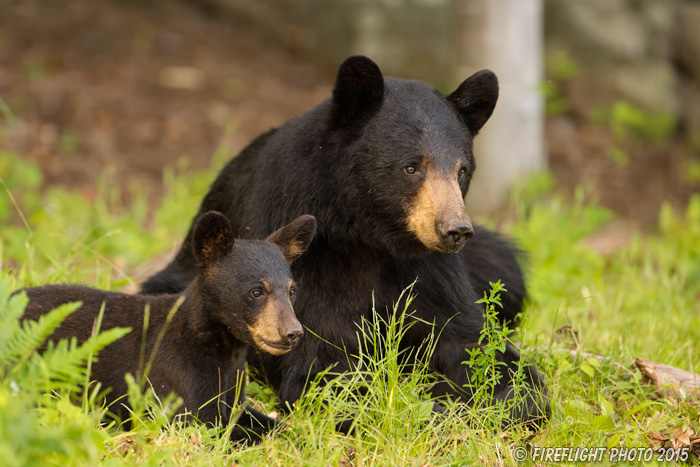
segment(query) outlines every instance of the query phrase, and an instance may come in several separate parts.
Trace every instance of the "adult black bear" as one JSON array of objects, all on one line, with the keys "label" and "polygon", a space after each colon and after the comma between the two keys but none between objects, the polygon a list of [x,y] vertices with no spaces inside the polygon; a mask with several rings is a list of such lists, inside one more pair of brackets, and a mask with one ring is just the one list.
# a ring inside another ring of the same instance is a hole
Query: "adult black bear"
[{"label": "adult black bear", "polygon": [[[464,198],[475,168],[471,141],[492,114],[499,93],[496,75],[485,69],[468,78],[451,94],[446,97],[424,82],[384,78],[376,64],[366,57],[352,56],[340,66],[332,98],[281,126],[258,137],[223,169],[203,201],[200,212],[217,209],[229,216],[237,236],[261,237],[302,213],[314,214],[318,221],[318,234],[306,253],[293,265],[293,273],[305,289],[296,309],[301,323],[326,341],[311,336],[284,357],[261,356],[258,363],[284,403],[292,403],[301,396],[308,378],[331,365],[347,369],[347,357],[328,342],[355,352],[357,324],[371,313],[373,296],[379,312],[392,305],[403,289],[417,279],[414,305],[418,317],[442,329],[431,363],[432,367],[457,385],[437,384],[434,395],[452,394],[469,401],[469,393],[460,389],[468,382],[465,348],[477,342],[484,322],[482,305],[474,304],[489,287],[489,281],[502,280],[507,287],[501,317],[510,321],[520,312],[526,291],[516,251],[502,236],[472,224],[464,209]],[[194,276],[195,264],[189,241],[185,242],[173,262],[142,285],[144,294],[182,291]],[[511,413],[514,422],[543,420],[549,416],[546,390],[535,368],[526,365],[525,387]],[[495,396],[496,400],[514,399],[511,373],[520,359],[517,351],[509,346],[502,358],[509,363]],[[429,326],[415,325],[401,345],[419,345],[430,331]]]},{"label": "adult black bear", "polygon": [[[306,248],[313,238],[316,222],[312,216],[302,216],[270,235],[266,241],[256,240],[235,241],[229,220],[219,212],[207,212],[197,221],[191,241],[196,264],[195,278],[181,294],[150,296],[109,292],[76,285],[51,285],[24,289],[29,299],[24,318],[34,320],[61,304],[80,301],[82,306],[66,318],[49,340],[76,337],[80,343],[89,338],[103,303],[105,307],[101,329],[119,327],[132,328],[131,332],[102,350],[92,368],[92,378],[112,389],[105,399],[113,412],[123,414],[126,401],[120,397],[127,393],[125,374],[130,373],[137,377],[144,372],[145,361],[152,353],[159,334],[165,332],[147,376],[156,394],[163,398],[173,391],[182,398],[186,409],[204,423],[215,423],[220,417],[224,424],[229,421],[232,407],[244,402],[246,349],[249,345],[278,356],[287,352],[303,337],[303,330],[294,313],[295,288],[289,266]],[[247,406],[238,419],[231,436],[234,440],[257,441],[267,431],[276,425],[276,421]],[[140,359],[145,305],[150,308],[144,360]],[[180,299],[181,304],[168,325],[167,316]]]}]

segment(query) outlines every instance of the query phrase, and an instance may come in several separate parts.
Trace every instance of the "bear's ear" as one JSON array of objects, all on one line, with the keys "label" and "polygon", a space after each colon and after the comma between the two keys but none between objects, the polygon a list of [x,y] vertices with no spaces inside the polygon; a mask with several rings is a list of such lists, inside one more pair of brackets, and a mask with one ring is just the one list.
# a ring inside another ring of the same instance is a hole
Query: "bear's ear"
[{"label": "bear's ear", "polygon": [[266,241],[273,243],[281,247],[286,260],[290,264],[303,254],[306,250],[314,237],[317,225],[315,217],[311,215],[302,215],[287,225],[275,231],[266,238]]},{"label": "bear's ear", "polygon": [[498,80],[494,73],[489,70],[481,70],[465,80],[447,99],[456,107],[462,117],[472,136],[476,135],[490,117],[493,111],[497,101],[499,92]]},{"label": "bear's ear", "polygon": [[198,266],[203,268],[220,260],[232,250],[234,243],[234,238],[232,226],[228,218],[220,212],[214,211],[208,211],[197,219],[194,230],[193,241],[193,252]]},{"label": "bear's ear", "polygon": [[349,57],[340,65],[333,93],[332,105],[333,119],[338,124],[343,125],[360,116],[376,109],[380,104],[384,94],[384,79],[378,66],[371,59],[358,55]]}]

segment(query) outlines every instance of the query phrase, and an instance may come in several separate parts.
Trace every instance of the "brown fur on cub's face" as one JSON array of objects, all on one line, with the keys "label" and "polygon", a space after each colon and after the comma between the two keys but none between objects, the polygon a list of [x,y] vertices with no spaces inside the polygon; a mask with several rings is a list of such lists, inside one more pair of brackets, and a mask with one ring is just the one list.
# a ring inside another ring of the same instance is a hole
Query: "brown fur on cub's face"
[{"label": "brown fur on cub's face", "polygon": [[244,342],[274,355],[280,355],[289,351],[303,335],[303,330],[292,309],[296,290],[289,265],[305,251],[315,234],[316,222],[313,216],[302,216],[273,233],[265,240],[250,240],[234,242],[228,219],[217,213],[219,217],[207,223],[200,221],[194,233],[194,251],[200,273],[199,283],[207,290],[206,297],[213,314],[212,318],[219,322],[234,335]]},{"label": "brown fur on cub's face", "polygon": [[263,281],[260,288],[266,296],[256,300],[262,302],[259,307],[257,318],[252,325],[248,325],[248,330],[252,338],[252,344],[261,350],[273,355],[281,355],[291,350],[293,346],[303,335],[303,331],[294,314],[290,312],[294,299],[295,284],[290,280],[288,284],[286,295],[282,293],[275,294],[272,288],[267,281]]}]

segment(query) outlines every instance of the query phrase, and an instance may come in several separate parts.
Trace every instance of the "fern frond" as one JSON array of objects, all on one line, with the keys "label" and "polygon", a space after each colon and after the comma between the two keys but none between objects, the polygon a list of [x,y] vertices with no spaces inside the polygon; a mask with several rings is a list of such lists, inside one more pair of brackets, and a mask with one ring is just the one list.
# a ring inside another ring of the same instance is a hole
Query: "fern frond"
[{"label": "fern frond", "polygon": [[[10,325],[21,317],[25,309],[28,302],[28,299],[25,292],[10,296],[9,289],[5,281],[0,281],[0,323],[4,325]],[[3,331],[5,330],[3,326]]]},{"label": "fern frond", "polygon": [[91,337],[78,347],[77,339],[61,340],[55,345],[51,341],[42,354],[35,352],[60,325],[66,317],[83,305],[79,302],[64,304],[45,314],[36,321],[29,320],[22,322],[22,317],[29,302],[25,291],[11,296],[8,284],[0,279],[0,375],[11,378],[20,388],[47,391],[66,389],[72,391],[79,389],[84,383],[87,372],[86,363],[90,357],[95,355],[105,347],[130,332],[131,328],[114,328]]},{"label": "fern frond", "polygon": [[30,382],[41,390],[75,390],[85,382],[87,360],[112,343],[130,332],[132,328],[112,328],[86,340],[82,345],[78,346],[75,338],[69,340],[61,340],[55,347],[51,345],[42,355],[34,354],[27,366],[27,372],[22,379],[25,383]]},{"label": "fern frond", "polygon": [[[64,304],[42,316],[36,321],[28,320],[21,324],[20,320],[28,301],[24,292],[11,297],[4,307],[6,311],[3,315],[3,330],[0,336],[0,368],[26,360],[32,352],[41,346],[46,340],[60,325],[67,316],[78,309],[83,304],[79,302]],[[4,306],[0,302],[0,307]]]}]

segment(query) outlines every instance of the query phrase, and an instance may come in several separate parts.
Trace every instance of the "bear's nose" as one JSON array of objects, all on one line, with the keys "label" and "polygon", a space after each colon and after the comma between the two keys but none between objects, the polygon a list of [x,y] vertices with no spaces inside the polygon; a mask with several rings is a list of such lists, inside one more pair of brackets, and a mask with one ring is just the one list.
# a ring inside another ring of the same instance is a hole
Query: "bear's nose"
[{"label": "bear's nose", "polygon": [[474,233],[471,223],[464,222],[460,222],[455,224],[447,224],[447,226],[441,226],[439,232],[443,240],[454,248],[460,248],[469,238],[473,237]]},{"label": "bear's nose", "polygon": [[294,345],[303,337],[304,333],[301,327],[302,326],[298,326],[287,330],[286,339],[287,343],[292,346]]}]

